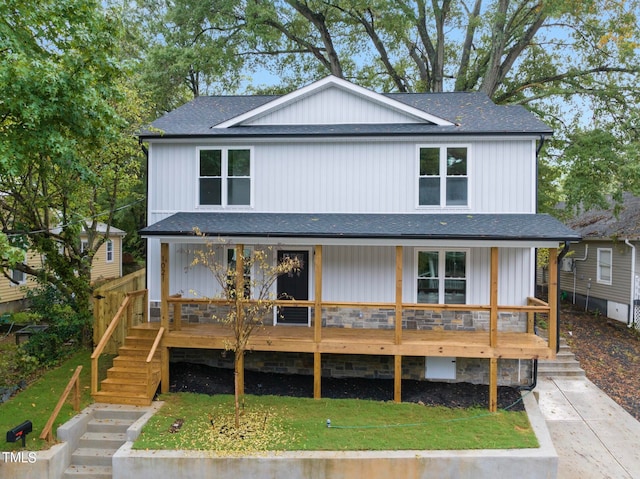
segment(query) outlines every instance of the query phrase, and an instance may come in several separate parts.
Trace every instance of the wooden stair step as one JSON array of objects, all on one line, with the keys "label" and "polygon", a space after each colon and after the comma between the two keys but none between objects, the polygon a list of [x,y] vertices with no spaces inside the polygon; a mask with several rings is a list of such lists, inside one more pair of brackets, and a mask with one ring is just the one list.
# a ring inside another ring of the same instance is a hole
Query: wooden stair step
[{"label": "wooden stair step", "polygon": [[153,397],[149,397],[144,393],[134,393],[121,391],[112,393],[100,391],[93,394],[93,398],[97,401],[118,404],[147,406],[151,404]]}]

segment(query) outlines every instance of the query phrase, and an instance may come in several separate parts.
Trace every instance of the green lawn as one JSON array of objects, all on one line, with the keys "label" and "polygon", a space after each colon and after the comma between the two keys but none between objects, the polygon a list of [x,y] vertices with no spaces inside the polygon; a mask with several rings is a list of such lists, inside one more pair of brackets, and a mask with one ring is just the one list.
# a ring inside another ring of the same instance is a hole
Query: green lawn
[{"label": "green lawn", "polygon": [[[221,452],[247,452],[273,450],[420,450],[524,448],[539,447],[525,412],[501,412],[490,415],[486,409],[452,409],[440,407],[428,407],[415,404],[354,400],[320,400],[267,396],[247,396],[241,429],[236,431],[233,425],[233,397],[225,395],[211,396],[187,393],[162,395],[165,406],[148,422],[139,438],[134,445],[135,449],[168,449],[213,450]],[[168,431],[181,418],[184,422],[177,432],[172,433]],[[331,428],[327,427],[327,419],[331,419]]]},{"label": "green lawn", "polygon": [[[18,425],[27,419],[33,422],[33,432],[27,436],[27,450],[34,451],[48,448],[47,442],[38,438],[45,426],[62,393],[78,365],[82,365],[83,369],[80,376],[81,394],[81,410],[93,401],[90,395],[90,351],[82,350],[63,362],[60,366],[45,372],[40,378],[6,402],[0,405],[0,432],[3,436],[0,446],[0,451],[10,451],[22,449],[22,442],[8,443],[4,441],[7,430]],[[57,427],[71,418],[76,414],[72,406],[72,391],[67,402],[63,407],[53,427],[54,438]]]}]

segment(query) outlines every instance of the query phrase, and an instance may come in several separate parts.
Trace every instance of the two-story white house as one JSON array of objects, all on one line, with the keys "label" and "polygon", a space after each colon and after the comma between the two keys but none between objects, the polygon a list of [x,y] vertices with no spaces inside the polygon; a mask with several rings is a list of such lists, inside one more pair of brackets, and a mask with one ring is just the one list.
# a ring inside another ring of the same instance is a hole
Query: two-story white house
[{"label": "two-story white house", "polygon": [[[533,381],[533,359],[555,357],[557,319],[555,290],[550,292],[548,304],[535,299],[535,248],[551,248],[553,274],[559,249],[580,237],[551,216],[536,214],[537,147],[553,131],[520,106],[497,106],[485,95],[478,93],[380,94],[331,76],[283,96],[201,96],[157,120],[140,138],[148,147],[148,225],[141,233],[148,239],[147,278],[152,321],[159,318],[169,331],[162,342],[165,366],[171,356],[217,363],[218,357],[204,352],[224,349],[218,337],[194,337],[193,329],[211,322],[211,311],[198,299],[217,296],[216,283],[205,268],[191,268],[194,248],[214,238],[223,261],[233,261],[240,250],[271,247],[274,262],[284,255],[297,255],[304,266],[299,274],[279,278],[275,293],[296,299],[295,307],[282,308],[252,342],[245,367],[314,374],[314,396],[320,397],[322,375],[395,378],[395,400],[401,399],[401,378],[489,383],[494,410],[496,385],[527,385]],[[549,322],[549,341],[536,336],[533,313],[544,314]],[[163,391],[168,387],[168,367],[163,370]],[[195,227],[207,235],[207,239],[193,233]]]}]

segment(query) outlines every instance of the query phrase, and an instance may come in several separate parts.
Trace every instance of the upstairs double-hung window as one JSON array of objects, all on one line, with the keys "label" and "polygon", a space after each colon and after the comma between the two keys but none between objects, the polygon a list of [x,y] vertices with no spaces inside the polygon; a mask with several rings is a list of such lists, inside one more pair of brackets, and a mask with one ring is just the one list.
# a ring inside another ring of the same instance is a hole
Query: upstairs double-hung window
[{"label": "upstairs double-hung window", "polygon": [[218,149],[199,149],[199,205],[236,206],[251,206],[251,150],[247,148],[220,148]]},{"label": "upstairs double-hung window", "polygon": [[468,148],[463,146],[425,146],[419,148],[418,206],[468,206]]}]

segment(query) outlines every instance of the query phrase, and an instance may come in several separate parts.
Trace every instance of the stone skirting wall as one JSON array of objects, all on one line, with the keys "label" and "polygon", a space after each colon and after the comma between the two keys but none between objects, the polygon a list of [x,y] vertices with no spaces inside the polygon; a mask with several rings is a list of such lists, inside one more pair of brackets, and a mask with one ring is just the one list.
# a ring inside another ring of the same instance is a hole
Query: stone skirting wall
[{"label": "stone skirting wall", "polygon": [[[489,313],[484,311],[447,311],[439,312],[420,310],[404,310],[403,315],[403,330],[489,331]],[[322,376],[327,377],[358,377],[384,379],[394,379],[394,356],[342,355],[323,354],[322,359]],[[330,327],[361,329],[394,329],[395,310],[375,308],[323,308],[323,327]],[[313,358],[312,354],[294,353],[248,352],[245,361],[245,368],[250,370],[279,373],[313,375]],[[204,364],[214,367],[233,368],[233,352],[216,350],[171,348],[171,361]],[[476,384],[489,384],[489,361],[485,359],[456,358],[456,379],[449,382],[468,382]],[[532,361],[499,360],[498,385],[516,386],[530,384]],[[225,307],[203,304],[182,306],[182,321],[192,323],[212,323],[225,314]],[[525,313],[500,313],[498,331],[525,332],[527,318]],[[404,379],[425,380],[425,357],[404,357],[402,366]],[[154,303],[151,308],[151,321],[160,320],[159,303]],[[265,319],[265,325],[273,325],[273,316]]]},{"label": "stone skirting wall", "polygon": [[[403,314],[403,329],[409,330],[478,331],[489,331],[489,311],[437,311],[404,309]],[[322,309],[322,327],[332,327],[360,329],[395,329],[395,310],[391,308],[345,308],[330,307]],[[190,323],[211,323],[216,322],[227,314],[228,307],[208,304],[188,304],[182,306],[182,321]],[[498,332],[526,332],[527,320],[527,313],[507,312],[501,312],[498,318]],[[156,302],[151,304],[151,321],[160,321],[160,304]],[[271,315],[264,320],[264,325],[273,325],[274,317]],[[312,321],[314,316],[314,308],[310,308]],[[171,320],[173,315],[173,308],[169,308]]]},{"label": "stone skirting wall", "polygon": [[[394,379],[394,356],[353,355],[338,355],[322,354],[322,377],[349,378]],[[313,375],[313,355],[301,353],[287,353],[254,351],[245,353],[245,370],[288,374]],[[213,367],[233,369],[233,353],[228,351],[197,349],[171,348],[171,361],[203,364]],[[498,361],[498,384],[502,386],[519,386],[531,384],[532,362],[528,360],[505,360]],[[456,358],[456,380],[439,380],[436,382],[466,382],[476,384],[489,384],[489,363],[488,359]],[[402,379],[425,380],[425,357],[402,357]]]}]

